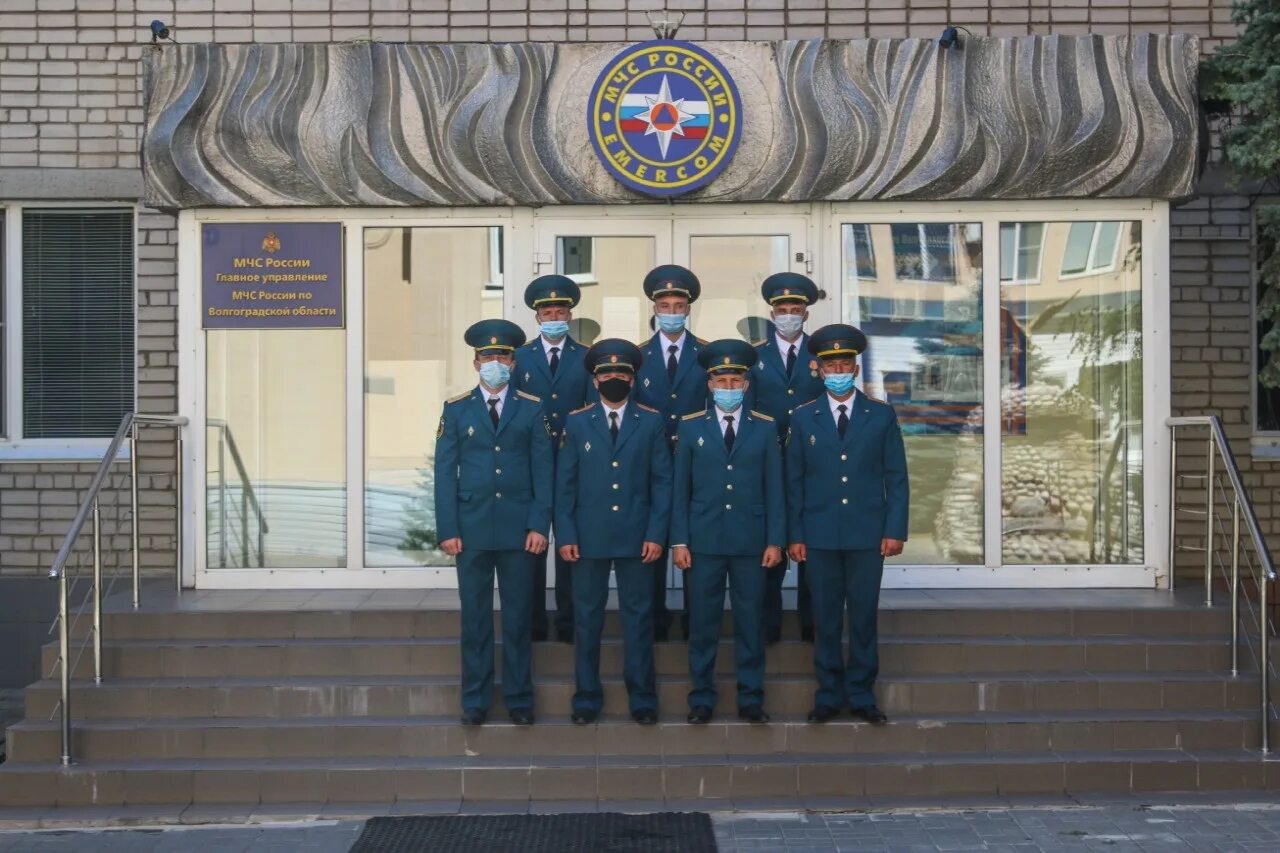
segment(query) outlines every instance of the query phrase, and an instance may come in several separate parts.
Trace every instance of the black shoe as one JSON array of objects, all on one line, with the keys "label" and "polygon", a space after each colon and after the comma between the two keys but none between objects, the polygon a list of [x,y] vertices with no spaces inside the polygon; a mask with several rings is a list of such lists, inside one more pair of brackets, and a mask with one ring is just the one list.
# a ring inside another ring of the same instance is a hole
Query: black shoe
[{"label": "black shoe", "polygon": [[875,704],[869,706],[855,707],[850,710],[853,717],[863,720],[874,725],[885,725],[888,721],[887,715],[882,712]]},{"label": "black shoe", "polygon": [[836,717],[839,713],[839,708],[826,705],[816,705],[809,713],[807,719],[809,723],[824,723]]},{"label": "black shoe", "polygon": [[814,641],[814,631],[813,627],[801,627],[800,637],[803,642],[812,644]]},{"label": "black shoe", "polygon": [[574,643],[574,630],[571,628],[567,629],[557,629],[557,641],[564,644],[573,645]]},{"label": "black shoe", "polygon": [[750,705],[739,709],[738,714],[739,718],[750,723],[760,724],[769,722],[770,718],[760,705]]},{"label": "black shoe", "polygon": [[779,643],[781,639],[781,633],[780,629],[773,629],[766,632],[765,641],[766,646],[773,646]]},{"label": "black shoe", "polygon": [[464,711],[461,717],[461,723],[465,726],[479,726],[484,724],[487,719],[487,711],[480,709],[469,709]]},{"label": "black shoe", "polygon": [[667,642],[669,638],[669,628],[663,627],[655,627],[654,632],[654,642]]},{"label": "black shoe", "polygon": [[658,715],[655,709],[640,709],[642,710],[633,711],[631,715],[633,720],[640,725],[652,725],[658,723]]},{"label": "black shoe", "polygon": [[595,722],[598,716],[598,712],[590,710],[575,710],[571,716],[571,721],[577,725],[587,725]]},{"label": "black shoe", "polygon": [[514,724],[520,726],[529,726],[533,724],[535,720],[532,710],[528,709],[518,709],[509,711],[510,721]]},{"label": "black shoe", "polygon": [[540,629],[534,629],[531,633],[531,642],[545,642],[548,638],[548,631],[545,627]]},{"label": "black shoe", "polygon": [[706,724],[712,719],[713,710],[710,706],[698,705],[692,707],[687,716],[687,722],[691,724]]}]

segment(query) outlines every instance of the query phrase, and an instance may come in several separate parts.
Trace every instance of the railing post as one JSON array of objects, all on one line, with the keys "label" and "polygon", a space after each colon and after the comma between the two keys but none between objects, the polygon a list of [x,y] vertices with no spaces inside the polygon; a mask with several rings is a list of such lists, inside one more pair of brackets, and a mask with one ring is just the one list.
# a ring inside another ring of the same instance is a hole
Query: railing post
[{"label": "railing post", "polygon": [[65,568],[59,575],[59,630],[60,676],[61,738],[61,762],[64,767],[71,764],[70,658],[69,617],[67,575]]},{"label": "railing post", "polygon": [[139,514],[138,465],[138,425],[136,420],[131,424],[129,442],[130,452],[131,533],[132,579],[132,607],[137,610],[140,605],[140,573]]},{"label": "railing post", "polygon": [[227,525],[226,498],[227,499],[225,470],[226,462],[226,442],[225,427],[219,427],[218,459],[219,505],[219,567],[225,568],[228,564]]},{"label": "railing post", "polygon": [[183,531],[183,491],[184,487],[183,468],[183,440],[180,426],[177,430],[175,457],[175,509],[176,515],[175,550],[175,578],[176,592],[180,595],[182,591]]},{"label": "railing post", "polygon": [[1240,533],[1240,499],[1238,495],[1233,502],[1232,522],[1231,585],[1231,670],[1233,678],[1238,676],[1239,670],[1239,563]]},{"label": "railing post", "polygon": [[1175,545],[1177,489],[1178,485],[1177,472],[1176,427],[1169,427],[1170,443],[1170,481],[1169,504],[1169,542],[1168,546],[1169,564],[1169,588],[1171,592],[1176,588],[1176,549]]},{"label": "railing post", "polygon": [[1262,720],[1261,743],[1261,750],[1263,754],[1269,753],[1270,698],[1269,669],[1270,635],[1268,615],[1268,589],[1269,581],[1265,573],[1260,580],[1260,673],[1261,683],[1260,687]]},{"label": "railing post", "polygon": [[102,678],[102,606],[101,591],[102,587],[101,556],[101,526],[99,502],[96,498],[93,505],[93,644],[95,684],[101,684]]},{"label": "railing post", "polygon": [[1207,444],[1206,505],[1205,582],[1205,606],[1212,606],[1213,602],[1212,581],[1214,503],[1215,444],[1213,432],[1211,428]]}]

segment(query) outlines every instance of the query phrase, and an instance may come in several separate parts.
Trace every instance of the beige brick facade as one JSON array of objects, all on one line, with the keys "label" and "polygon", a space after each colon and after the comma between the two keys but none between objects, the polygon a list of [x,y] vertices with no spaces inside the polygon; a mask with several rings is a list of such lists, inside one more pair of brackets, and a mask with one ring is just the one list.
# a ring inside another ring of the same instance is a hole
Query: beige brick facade
[{"label": "beige brick facade", "polygon": [[[505,41],[620,41],[652,38],[646,10],[663,8],[664,0],[0,0],[0,201],[134,199],[140,195],[138,148],[143,117],[141,58],[150,47],[149,22],[157,18],[171,25],[180,42]],[[693,40],[936,36],[948,22],[991,35],[1169,32],[1194,33],[1207,53],[1233,37],[1229,0],[667,0],[666,7],[688,14],[679,36]],[[1185,204],[1173,213],[1173,412],[1220,412],[1224,417],[1265,525],[1276,531],[1274,506],[1280,499],[1280,467],[1249,459],[1250,333],[1249,212],[1244,198],[1221,194]],[[176,236],[173,217],[140,209],[138,259],[138,399],[141,412],[173,412],[176,405]],[[0,463],[0,573],[33,573],[45,568],[93,466]],[[172,564],[172,448],[153,437],[141,459],[145,498],[143,550],[150,566]]]}]

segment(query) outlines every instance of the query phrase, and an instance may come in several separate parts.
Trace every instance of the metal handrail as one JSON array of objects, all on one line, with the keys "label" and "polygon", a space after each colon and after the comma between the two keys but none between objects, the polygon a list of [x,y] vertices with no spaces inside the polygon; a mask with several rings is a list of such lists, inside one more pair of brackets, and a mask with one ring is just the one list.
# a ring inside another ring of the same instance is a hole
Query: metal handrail
[{"label": "metal handrail", "polygon": [[225,562],[225,540],[226,528],[225,511],[226,489],[223,471],[225,464],[222,451],[223,447],[230,451],[232,461],[241,480],[242,485],[241,500],[241,524],[243,563],[247,568],[248,562],[248,509],[251,505],[258,525],[258,563],[261,567],[265,562],[265,552],[264,540],[269,528],[228,422],[222,419],[208,418],[206,424],[219,430],[219,471],[220,485],[219,508],[224,515],[220,522],[220,533],[223,543],[221,547]]},{"label": "metal handrail", "polygon": [[1265,754],[1270,751],[1270,625],[1268,617],[1268,584],[1276,580],[1275,566],[1259,525],[1253,505],[1244,487],[1236,460],[1225,435],[1220,418],[1216,415],[1168,417],[1165,424],[1170,430],[1170,491],[1169,568],[1170,586],[1173,587],[1177,506],[1176,501],[1178,479],[1176,430],[1180,427],[1208,426],[1209,434],[1206,451],[1207,471],[1205,478],[1205,606],[1213,606],[1214,525],[1217,519],[1214,507],[1215,471],[1217,457],[1221,457],[1222,467],[1232,488],[1232,531],[1230,576],[1232,632],[1232,675],[1239,673],[1240,525],[1242,518],[1261,565],[1261,577],[1254,575],[1259,589],[1258,624],[1260,635],[1258,654],[1261,706],[1261,751]]},{"label": "metal handrail", "polygon": [[47,576],[59,583],[58,607],[61,733],[61,759],[64,766],[71,765],[71,734],[70,685],[72,665],[70,650],[70,621],[67,564],[88,518],[93,517],[93,576],[92,593],[94,661],[95,683],[102,683],[102,610],[100,493],[113,465],[117,463],[127,435],[130,445],[132,563],[133,605],[135,609],[140,605],[139,516],[138,499],[138,427],[143,426],[161,426],[177,429],[175,450],[176,536],[176,589],[181,592],[183,453],[182,429],[188,422],[186,417],[149,415],[126,413],[102,457]]}]

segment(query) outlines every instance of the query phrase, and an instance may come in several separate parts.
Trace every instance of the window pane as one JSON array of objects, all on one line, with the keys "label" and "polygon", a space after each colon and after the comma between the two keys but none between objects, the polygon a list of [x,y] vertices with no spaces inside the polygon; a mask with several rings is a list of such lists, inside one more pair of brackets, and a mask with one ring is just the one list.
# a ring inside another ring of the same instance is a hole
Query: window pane
[{"label": "window pane", "polygon": [[693,306],[690,324],[693,331],[706,341],[727,338],[762,339],[766,333],[766,307],[761,299],[760,288],[764,278],[773,273],[790,269],[789,238],[785,235],[740,235],[710,236],[699,235],[690,237],[690,266],[697,274],[702,287],[701,297]]},{"label": "window pane", "polygon": [[1077,222],[1070,224],[1065,247],[1062,251],[1062,259],[1061,270],[1064,275],[1078,274],[1083,272],[1088,268],[1089,257],[1095,222]]},{"label": "window pane", "polygon": [[[1062,280],[1045,278],[1034,288],[1012,283],[1001,287],[1002,317],[1005,321],[1002,372],[1002,557],[1005,564],[1141,563],[1143,559],[1142,454],[1142,376],[1140,223],[1116,223],[1120,265],[1107,273]],[[1095,223],[1045,223],[1046,268],[1068,274],[1095,232]]]},{"label": "window pane", "polygon": [[1094,271],[1110,271],[1114,266],[1117,247],[1122,223],[1118,222],[1098,222],[1097,227],[1097,236],[1090,268]]},{"label": "window pane", "polygon": [[27,209],[22,216],[22,339],[23,437],[30,438],[103,438],[112,436],[134,402],[134,250],[133,211],[118,209]]},{"label": "window pane", "polygon": [[[869,337],[868,351],[862,357],[862,387],[868,394],[894,404],[904,435],[912,493],[909,539],[903,556],[894,560],[910,564],[980,563],[983,558],[983,511],[982,402],[981,226],[975,223],[945,224],[843,225],[842,319],[860,327]],[[855,276],[847,253],[861,230],[881,257],[895,257],[894,270],[880,270],[879,276]],[[925,254],[934,280],[919,274],[926,269]],[[903,261],[912,246],[916,254],[909,263]]]},{"label": "window pane", "polygon": [[501,249],[500,227],[421,228],[368,228],[364,230],[365,297],[364,409],[365,425],[365,560],[370,567],[448,565],[454,561],[436,549],[433,466],[436,429],[446,400],[476,385],[472,350],[464,344],[462,332],[478,319],[502,317],[502,282],[491,279],[500,266],[493,254]]},{"label": "window pane", "polygon": [[846,278],[875,278],[876,274],[875,259],[869,225],[849,225],[843,230],[844,242],[844,265]]},{"label": "window pane", "polygon": [[209,568],[232,567],[344,567],[346,562],[346,468],[345,331],[341,329],[239,329],[205,331],[207,346],[206,503],[206,557]]},{"label": "window pane", "polygon": [[1018,248],[1018,267],[1017,276],[1019,280],[1027,282],[1039,281],[1043,223],[1022,223],[1018,229],[1020,237]]},{"label": "window pane", "polygon": [[575,310],[570,332],[575,339],[588,345],[601,338],[620,338],[631,341],[643,341],[652,334],[648,322],[650,310],[640,285],[644,274],[656,266],[654,237],[607,237],[557,236],[557,273],[574,276],[581,289],[581,299]]}]

